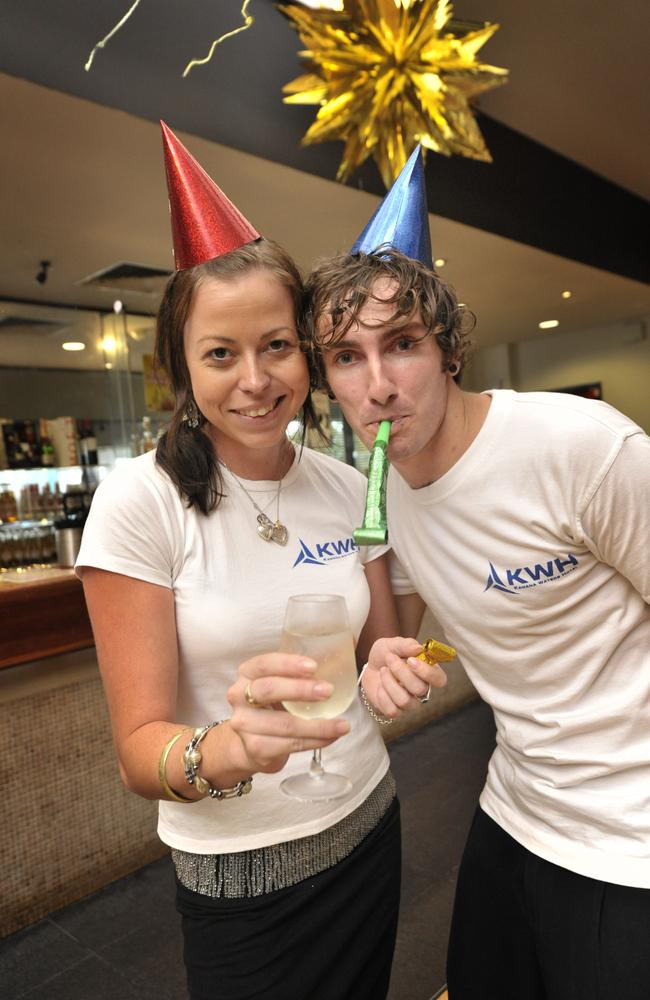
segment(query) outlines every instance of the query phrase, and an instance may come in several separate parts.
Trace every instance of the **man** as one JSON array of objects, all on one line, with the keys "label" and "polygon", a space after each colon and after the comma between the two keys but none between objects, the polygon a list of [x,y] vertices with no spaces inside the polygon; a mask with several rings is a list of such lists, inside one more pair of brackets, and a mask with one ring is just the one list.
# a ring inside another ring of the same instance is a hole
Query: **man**
[{"label": "man", "polygon": [[[432,272],[427,226],[413,227],[424,198],[420,155],[415,153],[351,253],[319,265],[310,280],[314,335],[327,384],[358,436],[370,448],[380,420],[392,420],[387,509],[390,541],[398,561],[394,577],[405,635],[416,635],[425,603],[432,609],[482,697],[494,710],[498,739],[460,868],[448,956],[449,1000],[647,1000],[650,995],[650,755],[650,440],[637,425],[604,403],[561,394],[494,390],[481,394],[463,392],[457,382],[468,354],[463,312],[450,288]],[[386,717],[394,714],[402,696],[386,670],[383,685],[370,670],[366,696]]]}]

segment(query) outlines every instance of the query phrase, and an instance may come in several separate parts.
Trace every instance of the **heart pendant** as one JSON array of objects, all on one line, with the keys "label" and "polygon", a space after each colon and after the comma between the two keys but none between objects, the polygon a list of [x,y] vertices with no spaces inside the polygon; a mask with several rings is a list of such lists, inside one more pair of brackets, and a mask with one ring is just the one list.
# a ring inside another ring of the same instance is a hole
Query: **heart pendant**
[{"label": "heart pendant", "polygon": [[272,540],[281,545],[285,545],[288,538],[288,532],[285,526],[276,521],[272,529]]},{"label": "heart pendant", "polygon": [[274,530],[274,526],[268,517],[263,514],[259,514],[257,519],[258,523],[257,532],[260,537],[267,542],[273,540]]}]

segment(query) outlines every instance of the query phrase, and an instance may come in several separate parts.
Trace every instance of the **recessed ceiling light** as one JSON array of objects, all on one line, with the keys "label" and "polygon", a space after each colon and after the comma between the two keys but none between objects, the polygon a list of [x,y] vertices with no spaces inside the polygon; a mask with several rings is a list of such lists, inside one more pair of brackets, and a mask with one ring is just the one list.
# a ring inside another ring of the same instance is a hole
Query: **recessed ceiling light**
[{"label": "recessed ceiling light", "polygon": [[446,265],[447,261],[445,258],[438,258],[434,260],[434,267],[438,268],[442,268]]},{"label": "recessed ceiling light", "polygon": [[540,329],[547,329],[554,328],[560,325],[558,320],[547,320],[539,323],[538,325]]},{"label": "recessed ceiling light", "polygon": [[86,345],[84,343],[71,341],[72,342],[64,342],[62,345],[62,349],[68,351],[80,351],[84,350]]},{"label": "recessed ceiling light", "polygon": [[563,299],[570,299],[572,296],[572,292],[569,290],[566,290],[562,291],[561,295]]},{"label": "recessed ceiling light", "polygon": [[105,361],[105,369],[110,370],[111,370],[113,366],[112,363],[107,361],[106,363]]},{"label": "recessed ceiling light", "polygon": [[123,309],[123,304],[121,300],[117,299],[113,303],[113,311],[117,314],[121,313]]}]

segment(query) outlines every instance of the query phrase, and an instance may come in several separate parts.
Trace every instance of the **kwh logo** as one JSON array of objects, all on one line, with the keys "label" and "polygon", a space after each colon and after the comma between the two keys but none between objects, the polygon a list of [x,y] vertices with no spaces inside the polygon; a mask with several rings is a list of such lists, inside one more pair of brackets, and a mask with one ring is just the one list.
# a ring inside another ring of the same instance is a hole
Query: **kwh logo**
[{"label": "kwh logo", "polygon": [[564,577],[578,566],[578,558],[568,552],[566,561],[558,557],[545,563],[538,563],[532,566],[519,567],[515,569],[507,569],[500,575],[493,564],[489,562],[490,570],[484,592],[492,588],[504,593],[513,594],[521,590],[556,581]]},{"label": "kwh logo", "polygon": [[323,565],[332,560],[342,558],[358,551],[359,547],[352,536],[336,541],[330,541],[317,544],[311,548],[300,538],[301,547],[292,569],[301,564],[312,565]]}]

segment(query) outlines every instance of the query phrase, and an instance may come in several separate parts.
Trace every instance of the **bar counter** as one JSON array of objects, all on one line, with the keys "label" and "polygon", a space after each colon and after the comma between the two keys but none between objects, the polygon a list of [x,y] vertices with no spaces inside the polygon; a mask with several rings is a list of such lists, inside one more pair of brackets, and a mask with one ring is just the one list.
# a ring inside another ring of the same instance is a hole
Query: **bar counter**
[{"label": "bar counter", "polygon": [[93,637],[84,599],[82,585],[71,569],[53,566],[4,572],[0,576],[0,668],[7,667],[62,653],[93,646]]}]

